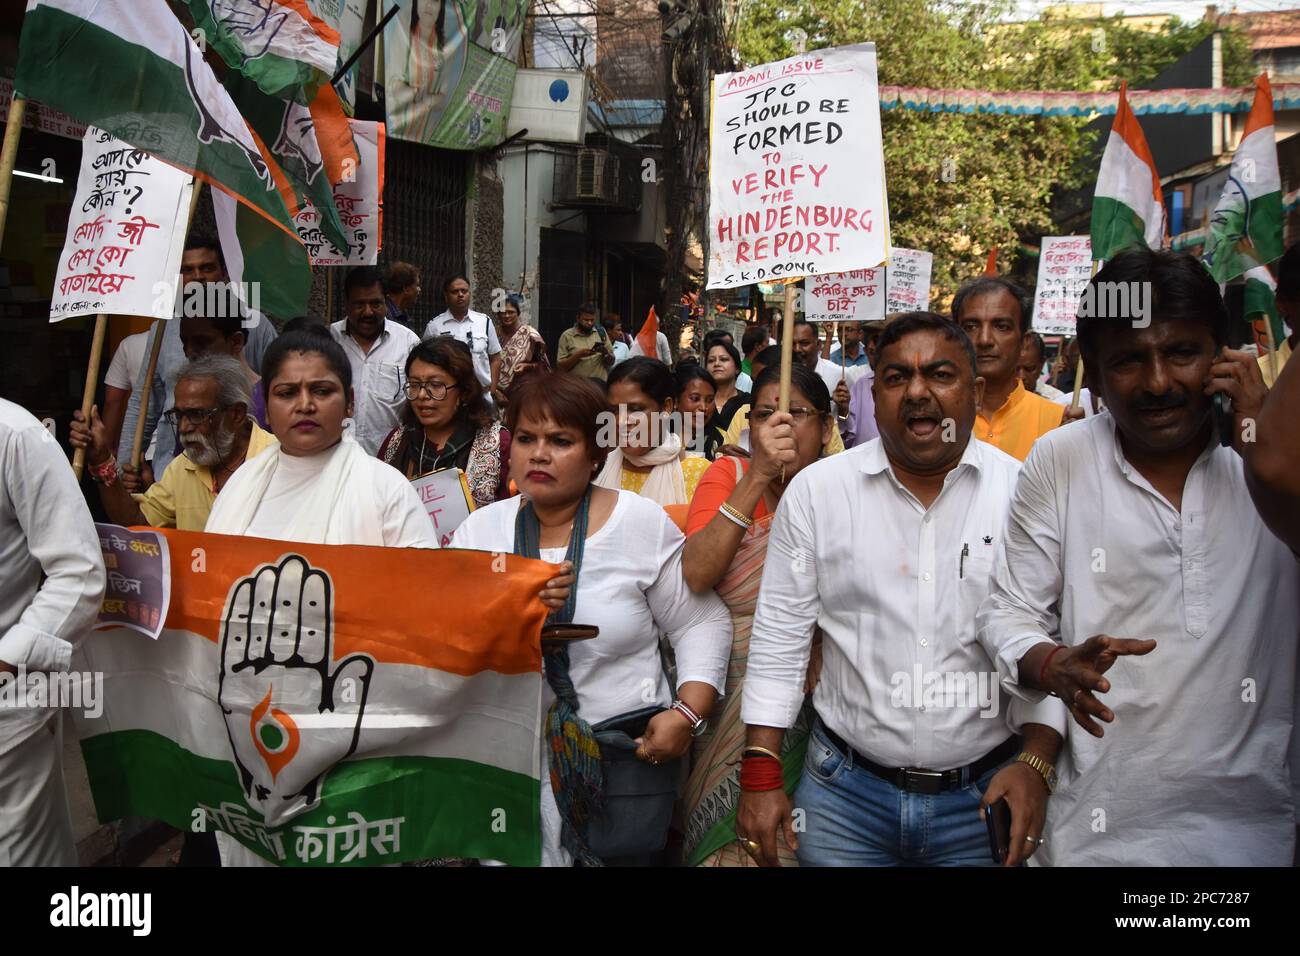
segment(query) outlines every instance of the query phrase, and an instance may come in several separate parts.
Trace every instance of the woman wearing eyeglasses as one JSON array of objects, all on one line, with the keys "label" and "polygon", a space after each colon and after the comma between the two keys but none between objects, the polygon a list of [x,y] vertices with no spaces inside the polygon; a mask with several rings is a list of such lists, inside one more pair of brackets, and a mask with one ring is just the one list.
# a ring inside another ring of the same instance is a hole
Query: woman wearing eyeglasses
[{"label": "woman wearing eyeglasses", "polygon": [[476,374],[471,350],[461,342],[449,337],[437,337],[420,343],[410,353],[405,364],[404,392],[407,402],[402,414],[402,423],[381,442],[378,457],[411,478],[454,466],[464,473],[477,508],[508,497],[510,433],[492,418]]},{"label": "woman wearing eyeglasses", "polygon": [[[688,514],[682,564],[685,582],[695,594],[716,590],[732,614],[733,640],[724,691],[724,709],[708,730],[695,739],[693,768],[682,797],[686,831],[683,855],[688,865],[721,866],[756,866],[753,857],[736,843],[735,806],[745,731],[740,712],[741,694],[753,618],[759,592],[772,517],[785,489],[798,473],[819,459],[834,433],[830,394],[824,381],[800,362],[792,366],[789,413],[778,413],[780,366],[767,367],[756,379],[750,416],[751,460],[721,455],[702,477]],[[792,791],[798,780],[808,729],[802,717],[785,737],[783,761],[785,789]],[[816,643],[805,690],[816,684],[820,650]],[[794,855],[783,848],[782,864],[795,865]]]}]

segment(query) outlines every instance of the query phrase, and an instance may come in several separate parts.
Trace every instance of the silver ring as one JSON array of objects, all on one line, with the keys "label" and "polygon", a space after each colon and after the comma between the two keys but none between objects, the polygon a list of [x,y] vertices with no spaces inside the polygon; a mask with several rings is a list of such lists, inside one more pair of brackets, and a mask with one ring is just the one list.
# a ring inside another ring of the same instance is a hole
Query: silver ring
[{"label": "silver ring", "polygon": [[1026,835],[1025,839],[1030,843],[1036,846],[1042,845],[1046,841],[1042,838],[1037,838]]}]

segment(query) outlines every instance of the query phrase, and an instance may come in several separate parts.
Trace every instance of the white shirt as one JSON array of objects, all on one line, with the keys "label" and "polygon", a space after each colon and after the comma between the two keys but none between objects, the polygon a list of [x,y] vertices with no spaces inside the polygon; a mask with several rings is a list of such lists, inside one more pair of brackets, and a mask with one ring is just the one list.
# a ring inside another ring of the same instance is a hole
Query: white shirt
[{"label": "white shirt", "polygon": [[[1065,393],[1045,381],[1041,381],[1036,384],[1035,391],[1038,395],[1051,401],[1056,402],[1067,395]],[[1065,404],[1069,403],[1068,397]],[[1069,397],[1072,398],[1072,392]]]},{"label": "white shirt", "polygon": [[[1085,418],[1090,418],[1098,414],[1093,405],[1093,396],[1089,388],[1083,386],[1080,390],[1080,407],[1084,412]],[[1057,404],[1068,407],[1073,402],[1073,390],[1066,392],[1058,392],[1056,397],[1045,396]],[[1103,411],[1105,407],[1098,396],[1098,403]]]},{"label": "white shirt", "polygon": [[128,392],[133,390],[146,356],[148,345],[149,331],[126,336],[120,343],[104,376],[104,384]]},{"label": "white shirt", "polygon": [[[353,475],[353,491],[358,494],[374,495],[381,517],[379,529],[384,547],[438,548],[438,541],[434,527],[416,492],[401,472],[373,456],[365,459],[366,473],[363,479]],[[245,533],[249,536],[278,540],[294,540],[286,531],[301,502],[305,501],[320,478],[323,467],[319,456],[297,457],[286,454],[278,447],[266,453],[279,455],[277,467]],[[345,523],[338,543],[371,543],[370,529],[356,528],[349,531],[346,526],[347,515],[335,515]],[[338,454],[344,445],[340,443],[324,455]],[[359,517],[362,509],[347,509]]]},{"label": "white shirt", "polygon": [[[1064,730],[1065,712],[1054,698],[1035,712],[998,707],[996,666],[976,640],[975,614],[988,589],[993,555],[1002,531],[1020,463],[995,447],[972,438],[928,510],[896,479],[879,438],[809,466],[796,476],[782,498],[774,518],[751,637],[741,716],[745,724],[790,728],[800,710],[814,624],[823,630],[823,665],[813,704],[825,724],[853,747],[885,766],[948,770],[969,764],[1004,742],[1022,721],[1032,720]],[[929,688],[955,686],[959,674],[965,690],[945,696]]]},{"label": "white shirt", "polygon": [[827,385],[828,391],[832,396],[842,378],[850,388],[861,378],[871,372],[870,366],[842,366],[825,358],[819,357],[815,371]]},{"label": "white shirt", "polygon": [[389,432],[399,424],[401,413],[406,401],[403,391],[405,364],[410,352],[420,342],[415,333],[398,323],[385,320],[384,328],[367,353],[346,330],[346,320],[341,320],[330,325],[331,333],[347,355],[351,364],[355,397],[354,434],[358,443],[372,456],[377,454],[380,445]]},{"label": "white shirt", "polygon": [[[713,591],[697,596],[685,584],[680,560],[685,538],[660,506],[631,492],[619,491],[614,511],[604,525],[586,540],[576,598],[574,622],[599,627],[599,637],[570,646],[570,672],[578,697],[580,715],[591,724],[650,705],[669,706],[675,696],[662,667],[658,634],[664,631],[675,652],[678,686],[690,681],[703,681],[722,693],[731,648],[732,624],[726,607]],[[452,547],[514,553],[515,519],[522,499],[517,496],[474,511],[455,532]],[[542,754],[543,865],[567,865],[571,861],[559,843],[560,819],[552,797],[544,750]],[[541,549],[540,558],[557,564],[565,559],[565,548]],[[543,710],[550,707],[553,697],[548,685],[544,691]]]},{"label": "white shirt", "polygon": [[[45,427],[22,407],[0,398],[0,660],[31,672],[64,672],[69,670],[72,648],[97,621],[105,585],[105,572],[97,532],[66,457]],[[54,712],[44,707],[0,708],[0,754],[8,752],[43,727]]]},{"label": "white shirt", "polygon": [[1238,454],[1214,443],[1201,454],[1187,476],[1180,513],[1123,457],[1112,415],[1105,413],[1040,437],[1023,466],[995,568],[993,589],[980,611],[980,641],[996,657],[1005,689],[1033,700],[1041,695],[1018,687],[1017,661],[1030,648],[1056,632],[1067,647],[1099,634],[1159,642],[1145,657],[1120,657],[1106,675],[1112,689],[1099,697],[1117,716],[1098,740],[1072,723],[1060,767],[1061,786],[1049,802],[1045,842],[1033,859],[1044,865],[1139,865],[1144,866],[1291,865],[1294,841],[1293,802],[1286,758],[1292,730],[1300,604],[1300,575],[1295,558],[1263,525],[1251,503]]},{"label": "white shirt", "polygon": [[423,332],[422,339],[427,340],[443,335],[450,335],[470,347],[473,354],[475,372],[481,384],[487,389],[492,385],[490,357],[499,353],[501,348],[494,324],[486,314],[469,310],[465,318],[458,320],[449,311],[445,311],[430,321]]}]

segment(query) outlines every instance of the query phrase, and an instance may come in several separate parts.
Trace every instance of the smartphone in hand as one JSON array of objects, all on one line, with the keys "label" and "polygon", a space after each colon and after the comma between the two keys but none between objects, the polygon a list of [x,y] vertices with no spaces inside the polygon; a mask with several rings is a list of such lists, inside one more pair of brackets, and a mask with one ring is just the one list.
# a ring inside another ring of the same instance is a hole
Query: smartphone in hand
[{"label": "smartphone in hand", "polygon": [[999,866],[1005,863],[1009,854],[1011,823],[1011,811],[1005,798],[1001,798],[986,809],[985,820],[988,832],[992,857]]}]

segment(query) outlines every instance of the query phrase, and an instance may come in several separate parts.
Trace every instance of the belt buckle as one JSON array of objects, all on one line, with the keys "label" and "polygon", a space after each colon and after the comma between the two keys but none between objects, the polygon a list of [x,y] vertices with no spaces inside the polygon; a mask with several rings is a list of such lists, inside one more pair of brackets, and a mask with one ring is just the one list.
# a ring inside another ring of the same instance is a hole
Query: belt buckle
[{"label": "belt buckle", "polygon": [[945,791],[944,779],[945,775],[943,772],[909,768],[903,768],[900,773],[903,791],[931,795],[936,795]]}]

